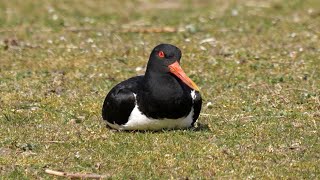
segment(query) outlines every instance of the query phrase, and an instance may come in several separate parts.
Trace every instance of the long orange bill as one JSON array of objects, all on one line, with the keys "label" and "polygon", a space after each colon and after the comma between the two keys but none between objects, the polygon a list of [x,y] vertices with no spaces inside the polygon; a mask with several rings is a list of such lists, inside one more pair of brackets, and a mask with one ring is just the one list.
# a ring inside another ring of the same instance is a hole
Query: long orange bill
[{"label": "long orange bill", "polygon": [[177,61],[172,64],[168,66],[171,73],[172,73],[180,79],[187,85],[191,88],[197,91],[199,91],[199,89],[197,85],[185,74],[178,62],[179,61]]}]

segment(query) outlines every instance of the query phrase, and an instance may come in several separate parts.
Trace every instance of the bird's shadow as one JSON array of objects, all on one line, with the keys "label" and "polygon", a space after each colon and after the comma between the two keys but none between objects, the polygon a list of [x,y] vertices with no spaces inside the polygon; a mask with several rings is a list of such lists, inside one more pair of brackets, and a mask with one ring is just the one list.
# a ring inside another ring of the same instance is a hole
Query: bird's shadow
[{"label": "bird's shadow", "polygon": [[197,123],[194,127],[192,127],[185,129],[169,129],[151,130],[119,130],[113,129],[107,125],[105,126],[111,131],[116,132],[133,133],[163,133],[171,131],[192,131],[196,132],[205,131],[210,132],[211,130],[208,124]]}]

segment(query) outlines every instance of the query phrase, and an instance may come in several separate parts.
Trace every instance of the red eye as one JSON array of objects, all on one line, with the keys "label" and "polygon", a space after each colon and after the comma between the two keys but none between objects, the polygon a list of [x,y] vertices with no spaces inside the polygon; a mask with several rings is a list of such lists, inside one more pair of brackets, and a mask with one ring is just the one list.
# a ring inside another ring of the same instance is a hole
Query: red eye
[{"label": "red eye", "polygon": [[158,56],[162,58],[166,56],[165,55],[163,51],[159,51]]}]

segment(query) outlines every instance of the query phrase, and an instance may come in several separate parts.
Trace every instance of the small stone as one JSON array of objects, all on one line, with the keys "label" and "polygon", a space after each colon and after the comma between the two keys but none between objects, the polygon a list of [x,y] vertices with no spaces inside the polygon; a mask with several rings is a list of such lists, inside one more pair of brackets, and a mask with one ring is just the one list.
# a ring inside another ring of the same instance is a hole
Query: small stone
[{"label": "small stone", "polygon": [[135,71],[137,71],[137,72],[142,70],[144,68],[140,66],[138,67],[137,68],[136,66]]},{"label": "small stone", "polygon": [[60,36],[59,40],[60,38],[60,41],[66,41],[66,38],[64,36]]},{"label": "small stone", "polygon": [[290,36],[292,38],[294,38],[298,35],[295,33],[291,33]]},{"label": "small stone", "polygon": [[205,51],[207,50],[208,49],[203,46],[200,46],[200,49],[204,51]]},{"label": "small stone", "polygon": [[185,42],[190,42],[191,41],[188,37],[187,39],[186,37]]},{"label": "small stone", "polygon": [[91,38],[89,38],[85,41],[88,43],[93,43],[95,41]]},{"label": "small stone", "polygon": [[238,11],[239,10],[233,9],[231,12],[232,17],[233,16],[237,16],[239,14]]},{"label": "small stone", "polygon": [[57,19],[58,21],[58,15],[54,14],[52,17],[52,20],[56,21]]},{"label": "small stone", "polygon": [[299,49],[299,52],[303,52],[304,50],[301,46]]},{"label": "small stone", "polygon": [[207,102],[206,107],[210,109],[214,108],[213,107],[213,106],[212,102],[208,101],[210,102]]},{"label": "small stone", "polygon": [[185,25],[185,29],[189,32],[193,33],[197,32],[197,28],[194,26],[196,25],[190,24],[186,26]]}]

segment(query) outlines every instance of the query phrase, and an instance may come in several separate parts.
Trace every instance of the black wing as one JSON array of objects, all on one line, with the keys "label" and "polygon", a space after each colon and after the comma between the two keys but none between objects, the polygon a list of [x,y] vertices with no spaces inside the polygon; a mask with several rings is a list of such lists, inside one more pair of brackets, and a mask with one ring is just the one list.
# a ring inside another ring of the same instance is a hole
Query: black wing
[{"label": "black wing", "polygon": [[102,111],[102,115],[103,119],[113,124],[117,124],[120,125],[127,123],[129,117],[134,107],[136,102],[135,97],[133,93],[135,93],[138,91],[139,85],[141,81],[143,78],[143,76],[136,76],[120,83],[117,85],[109,92],[104,101]]},{"label": "black wing", "polygon": [[195,93],[196,97],[195,97],[193,106],[194,110],[193,120],[192,127],[198,118],[200,114],[202,103],[202,99],[200,94],[197,90]]}]

